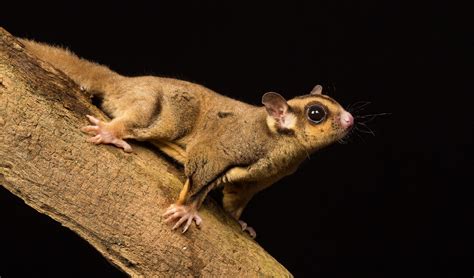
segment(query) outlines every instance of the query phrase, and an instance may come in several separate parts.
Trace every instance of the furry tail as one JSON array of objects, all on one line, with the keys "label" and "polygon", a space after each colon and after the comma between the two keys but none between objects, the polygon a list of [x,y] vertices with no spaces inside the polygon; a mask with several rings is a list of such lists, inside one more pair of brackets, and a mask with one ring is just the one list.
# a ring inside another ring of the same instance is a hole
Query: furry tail
[{"label": "furry tail", "polygon": [[40,59],[49,63],[58,69],[62,71],[82,87],[93,94],[103,94],[106,90],[107,84],[112,84],[122,78],[122,76],[114,72],[105,66],[82,59],[72,52],[65,48],[53,46],[31,40],[19,38],[18,40],[23,43],[28,51]]}]

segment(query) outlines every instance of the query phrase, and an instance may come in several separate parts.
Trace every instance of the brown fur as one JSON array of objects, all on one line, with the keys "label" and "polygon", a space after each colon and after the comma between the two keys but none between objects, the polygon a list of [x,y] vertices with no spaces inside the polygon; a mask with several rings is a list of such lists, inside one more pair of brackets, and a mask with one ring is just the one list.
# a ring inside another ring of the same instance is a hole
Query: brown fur
[{"label": "brown fur", "polygon": [[[103,97],[103,109],[113,117],[112,121],[106,124],[108,129],[119,138],[124,139],[131,138],[155,143],[162,150],[185,166],[185,173],[188,179],[176,203],[199,207],[209,191],[218,186],[224,186],[224,208],[237,219],[253,195],[285,176],[294,172],[302,161],[311,153],[322,147],[327,145],[344,136],[348,132],[339,125],[339,114],[344,110],[337,102],[321,94],[320,86],[311,94],[288,101],[288,109],[278,119],[269,115],[264,107],[256,107],[225,97],[199,85],[179,80],[151,76],[135,77],[124,77],[101,65],[84,60],[67,50],[27,40],[21,39],[28,51],[61,70],[89,92]],[[324,105],[329,113],[326,120],[319,124],[310,123],[305,115],[308,104],[315,102]],[[273,99],[270,105],[278,105],[284,98]],[[280,119],[286,119],[285,125],[281,125]]]}]

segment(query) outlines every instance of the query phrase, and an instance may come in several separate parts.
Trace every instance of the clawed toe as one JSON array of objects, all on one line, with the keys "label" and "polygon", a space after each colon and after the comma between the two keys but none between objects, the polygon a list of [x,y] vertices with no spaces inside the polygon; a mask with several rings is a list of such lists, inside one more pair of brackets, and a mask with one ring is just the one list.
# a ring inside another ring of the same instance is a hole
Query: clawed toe
[{"label": "clawed toe", "polygon": [[100,129],[99,126],[94,126],[91,125],[83,127],[80,129],[84,132],[92,134],[96,134],[98,133]]},{"label": "clawed toe", "polygon": [[132,152],[132,147],[125,141],[121,139],[114,139],[110,142],[113,144],[118,147],[123,149],[126,152]]},{"label": "clawed toe", "polygon": [[87,139],[87,142],[94,143],[94,144],[98,144],[102,143],[102,138],[100,134],[95,136],[94,136]]},{"label": "clawed toe", "polygon": [[86,116],[92,124],[99,126],[103,125],[102,124],[102,122],[98,119],[90,115],[86,115]]},{"label": "clawed toe", "polygon": [[256,231],[245,222],[241,220],[239,220],[239,224],[241,225],[242,231],[243,231],[247,232],[250,236],[251,238],[255,238],[256,236]]}]

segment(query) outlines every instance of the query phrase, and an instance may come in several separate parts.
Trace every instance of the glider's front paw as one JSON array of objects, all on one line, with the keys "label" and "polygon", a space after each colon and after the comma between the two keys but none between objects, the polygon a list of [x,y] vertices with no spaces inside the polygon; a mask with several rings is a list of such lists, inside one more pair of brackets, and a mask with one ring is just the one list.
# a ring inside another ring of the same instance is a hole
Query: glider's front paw
[{"label": "glider's front paw", "polygon": [[182,231],[182,233],[186,232],[189,227],[194,220],[198,228],[202,222],[201,218],[198,214],[197,209],[193,206],[180,205],[172,204],[163,215],[163,217],[166,217],[165,222],[167,223],[172,222],[178,220],[172,228],[173,231],[178,228],[184,224]]}]

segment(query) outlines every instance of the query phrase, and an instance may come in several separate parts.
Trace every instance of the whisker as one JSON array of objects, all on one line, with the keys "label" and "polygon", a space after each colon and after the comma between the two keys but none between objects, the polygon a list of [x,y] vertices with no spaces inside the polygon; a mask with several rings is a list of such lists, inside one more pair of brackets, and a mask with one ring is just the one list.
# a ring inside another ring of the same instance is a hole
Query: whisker
[{"label": "whisker", "polygon": [[348,106],[347,110],[351,113],[353,113],[361,111],[367,106],[372,103],[368,101],[358,101]]},{"label": "whisker", "polygon": [[356,134],[365,144],[365,139],[356,131],[361,131],[356,127],[358,126],[354,126],[354,134]]},{"label": "whisker", "polygon": [[375,133],[367,124],[372,121],[377,117],[390,115],[393,113],[381,113],[369,114],[357,115],[357,113],[364,111],[371,102],[367,101],[358,101],[349,105],[348,105],[346,110],[352,114],[354,118],[354,123],[355,123],[353,127],[345,137],[337,142],[345,144],[350,138],[354,133],[358,137],[364,142],[365,142],[364,136],[362,136],[362,133],[369,134],[375,137]]},{"label": "whisker", "polygon": [[311,158],[307,150],[305,148],[305,150],[306,155],[309,161]]},{"label": "whisker", "polygon": [[311,159],[310,155],[306,148],[303,144],[300,143],[300,144],[306,155],[309,161]]},{"label": "whisker", "polygon": [[371,103],[368,101],[357,101],[353,103],[347,106],[349,107],[347,108],[356,106],[361,105],[365,105],[367,103]]},{"label": "whisker", "polygon": [[342,138],[337,141],[339,144],[347,144],[347,141],[346,141]]},{"label": "whisker", "polygon": [[379,113],[377,114],[359,115],[354,116],[355,121],[359,123],[363,123],[366,124],[372,121],[379,116],[391,115],[391,113]]},{"label": "whisker", "polygon": [[353,138],[352,135],[353,134],[355,133],[355,125],[354,128],[351,129],[344,137],[339,139],[338,142],[338,143],[342,144],[346,144],[350,142],[351,142],[352,138]]},{"label": "whisker", "polygon": [[360,103],[361,103],[361,101],[357,101],[357,102],[352,103],[347,106],[347,109],[348,111],[352,108]]},{"label": "whisker", "polygon": [[358,130],[363,133],[370,134],[374,136],[375,136],[375,134],[365,123],[359,122],[357,123],[359,128]]},{"label": "whisker", "polygon": [[355,118],[363,118],[374,117],[381,116],[390,115],[393,113],[378,113],[376,114],[357,115],[353,117]]}]

